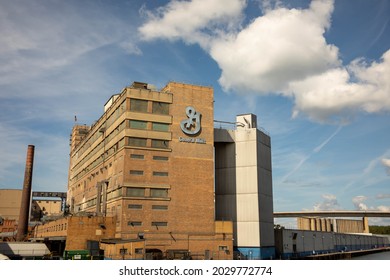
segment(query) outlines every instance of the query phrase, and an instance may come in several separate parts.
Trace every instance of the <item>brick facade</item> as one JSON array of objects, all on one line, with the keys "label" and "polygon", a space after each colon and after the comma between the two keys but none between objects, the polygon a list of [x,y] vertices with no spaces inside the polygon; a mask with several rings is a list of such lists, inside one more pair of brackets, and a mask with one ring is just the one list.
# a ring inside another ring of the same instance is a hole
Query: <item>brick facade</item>
[{"label": "brick facade", "polygon": [[[73,128],[71,139],[71,154],[69,170],[68,203],[73,214],[86,213],[115,218],[115,237],[123,240],[144,238],[146,250],[158,250],[165,252],[175,249],[191,251],[208,258],[214,258],[210,252],[217,252],[222,248],[232,250],[232,229],[222,232],[216,232],[214,196],[214,162],[213,91],[212,87],[206,87],[172,82],[160,91],[149,89],[147,84],[135,83],[130,87],[125,88],[120,94],[112,96],[105,106],[105,112],[93,126],[77,125]],[[186,130],[181,129],[185,120],[189,120]],[[231,258],[232,254],[224,254],[222,258]]]}]

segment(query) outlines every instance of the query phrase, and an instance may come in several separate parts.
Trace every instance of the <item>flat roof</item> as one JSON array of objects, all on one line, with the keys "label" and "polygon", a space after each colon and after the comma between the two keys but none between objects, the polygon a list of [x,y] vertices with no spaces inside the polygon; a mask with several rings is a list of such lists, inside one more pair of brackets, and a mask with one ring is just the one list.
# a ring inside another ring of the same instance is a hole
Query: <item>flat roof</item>
[{"label": "flat roof", "polygon": [[49,254],[50,254],[50,252],[48,248],[45,243],[25,242],[0,242],[0,253],[9,256],[35,257],[42,256]]}]

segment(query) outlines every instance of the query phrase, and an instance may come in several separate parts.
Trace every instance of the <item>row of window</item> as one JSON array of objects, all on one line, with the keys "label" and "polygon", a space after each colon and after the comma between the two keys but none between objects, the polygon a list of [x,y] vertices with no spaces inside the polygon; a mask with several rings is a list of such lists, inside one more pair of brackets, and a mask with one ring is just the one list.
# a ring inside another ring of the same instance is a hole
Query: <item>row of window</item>
[{"label": "row of window", "polygon": [[[105,143],[107,144],[122,131],[127,127],[139,129],[147,129],[147,121],[129,120],[129,125],[127,126],[125,121],[120,124],[113,132],[106,136],[106,138],[101,142],[86,156],[74,166],[75,171],[83,164],[93,156],[95,156],[97,152],[103,148]],[[146,147],[149,145],[153,148],[160,148],[165,149],[169,148],[169,142],[165,140],[152,139],[150,145],[148,143],[146,138],[141,138],[131,137],[128,141],[128,145],[133,146],[142,147]],[[169,131],[169,125],[162,123],[152,123],[152,130],[159,131]],[[84,151],[79,151],[79,157]],[[106,153],[109,151],[105,151]]]},{"label": "row of window", "polygon": [[169,103],[154,101],[149,101],[153,103],[152,104],[151,109],[151,113],[148,108],[148,104],[149,102],[148,100],[136,99],[131,98],[130,101],[130,111],[137,112],[148,113],[165,115],[169,115]]},{"label": "row of window", "polygon": [[[126,196],[129,197],[142,197],[161,198],[167,198],[168,196],[168,189],[162,188],[149,188],[151,189],[145,188],[141,188],[135,187],[137,188],[130,187],[132,188],[127,188],[126,192]],[[149,195],[146,194],[146,190],[149,190]]]},{"label": "row of window", "polygon": [[[161,221],[157,222],[151,222],[151,226],[158,227],[166,227],[168,226],[168,222],[164,222]],[[136,227],[144,225],[143,224],[143,222],[139,221],[128,221],[128,226]]]},{"label": "row of window", "polygon": [[[141,210],[143,209],[143,205],[141,204],[128,204],[128,209],[137,210]],[[152,205],[152,209],[155,210],[168,210],[168,205]]]},{"label": "row of window", "polygon": [[[132,154],[131,153],[130,158],[135,159],[144,160],[145,158],[146,157],[142,154]],[[169,158],[166,156],[153,156],[153,160],[160,161],[168,161]]]},{"label": "row of window", "polygon": [[[103,123],[97,131],[84,143],[82,148],[78,151],[78,156],[82,156],[87,149],[97,140],[101,137],[100,128],[108,129],[114,122],[114,121],[120,117],[122,113],[126,111],[126,103],[124,100],[121,105],[108,117],[107,121]],[[129,127],[135,129],[148,129],[148,121],[132,120],[127,121],[129,122],[122,122],[104,141],[107,143],[110,139],[110,137],[115,137],[125,127]],[[148,112],[148,100],[130,99],[130,111],[137,112]],[[152,101],[152,112],[150,112],[154,114],[169,115],[169,104],[167,103]],[[155,131],[169,132],[169,124],[152,122],[151,129]],[[162,143],[152,143],[152,147],[159,148],[167,148],[167,146]],[[95,153],[90,152],[91,156]]]},{"label": "row of window", "polygon": [[[147,187],[143,188],[139,188],[127,187],[126,190],[126,197],[149,198],[154,198],[152,199],[161,198],[165,199],[168,198],[168,188],[151,188]],[[86,209],[90,207],[96,206],[97,200],[96,196],[84,202],[79,205],[80,210]],[[122,187],[114,190],[107,193],[107,201],[117,198],[122,196]],[[169,206],[163,205],[153,205],[152,208],[154,210],[167,210]],[[142,205],[132,204],[128,205],[128,209],[142,209]],[[102,197],[101,200],[102,202]]]},{"label": "row of window", "polygon": [[[111,148],[106,151],[105,156],[107,157],[115,153],[115,151],[123,147],[127,140],[128,146],[143,147],[149,147],[161,149],[169,149],[169,141],[165,140],[151,139],[131,137],[127,137],[122,139],[115,145]],[[77,180],[83,176],[103,161],[103,157],[100,156],[85,168],[79,171],[71,180]],[[95,150],[101,149],[100,143],[89,155],[78,163],[74,168],[76,170],[90,158]],[[162,156],[153,156],[153,160],[168,161],[168,157]],[[140,154],[132,154],[130,158],[137,159],[144,159],[144,155]],[[155,176],[166,176],[164,175],[158,175]]]},{"label": "row of window", "polygon": [[[130,111],[137,112],[157,114],[164,115],[169,115],[169,103],[160,102],[156,101],[152,101],[151,112],[149,112],[148,107],[148,100],[135,99],[131,98],[130,101]],[[87,148],[91,146],[101,136],[100,129],[104,127],[107,129],[127,110],[126,101],[125,99],[116,109],[113,113],[108,116],[107,121],[102,124],[94,133],[88,140],[83,143],[83,147],[79,151],[79,157],[83,154]],[[153,130],[162,131],[167,131],[170,129],[168,124],[155,123],[151,125]]]},{"label": "row of window", "polygon": [[[153,176],[166,177],[168,176],[168,172],[153,171]],[[136,175],[140,176],[144,175],[144,171],[142,170],[130,170],[130,175]]]},{"label": "row of window", "polygon": [[47,232],[62,231],[67,229],[67,223],[63,223],[65,224],[59,224],[46,227],[44,225],[43,228],[39,227],[41,230],[37,233]]},{"label": "row of window", "polygon": [[128,138],[128,144],[129,146],[140,147],[147,147],[163,149],[168,149],[169,147],[169,141],[167,140],[154,139],[150,139],[151,141],[149,142],[147,138],[129,137]]},{"label": "row of window", "polygon": [[[147,130],[148,128],[148,123],[147,121],[137,120],[130,120],[129,123],[129,127],[132,129],[136,129]],[[152,122],[151,125],[151,130],[156,131],[168,132],[169,130],[169,124],[165,123],[158,123]]]}]

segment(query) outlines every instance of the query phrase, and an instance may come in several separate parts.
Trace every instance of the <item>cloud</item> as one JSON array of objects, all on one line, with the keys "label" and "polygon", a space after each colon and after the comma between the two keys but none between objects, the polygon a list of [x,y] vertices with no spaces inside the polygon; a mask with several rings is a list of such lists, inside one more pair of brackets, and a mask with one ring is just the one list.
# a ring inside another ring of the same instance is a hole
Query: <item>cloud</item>
[{"label": "cloud", "polygon": [[121,43],[120,42],[120,47],[124,49],[128,54],[141,55],[142,53],[142,52],[139,48],[134,42],[130,41],[126,41]]},{"label": "cloud", "polygon": [[[331,18],[334,8],[334,0],[313,0],[307,9],[289,9],[282,6],[278,0],[273,6],[271,1],[263,2],[264,14],[256,18],[246,26],[238,25],[245,5],[245,1],[209,1],[206,8],[204,1],[195,0],[188,2],[171,1],[167,6],[158,9],[156,13],[148,12],[147,22],[139,30],[144,39],[149,40],[159,39],[182,40],[189,44],[199,44],[217,63],[221,70],[219,82],[225,91],[232,91],[244,94],[279,94],[291,99],[294,103],[292,117],[305,116],[314,121],[341,124],[349,122],[358,112],[377,113],[390,111],[390,72],[390,50],[384,53],[380,61],[368,62],[363,58],[357,58],[348,65],[343,65],[337,46],[328,43],[324,35],[331,25]],[[228,19],[238,26],[233,29]],[[198,14],[201,5],[205,12]]]},{"label": "cloud", "polygon": [[245,6],[245,0],[211,0],[207,1],[199,0],[191,1],[171,1],[166,6],[158,8],[154,13],[145,9],[141,10],[147,19],[147,22],[139,28],[143,40],[165,39],[172,40],[181,39],[188,43],[197,43],[204,47],[208,46],[211,39],[211,34],[215,35],[216,33],[220,32],[219,28],[228,28],[234,28],[241,18],[243,9]]},{"label": "cloud", "polygon": [[[72,1],[22,1],[23,3],[16,4],[8,1],[1,1],[0,6],[0,51],[0,85],[6,85],[13,84],[49,74],[73,63],[78,62],[85,55],[110,44],[120,44],[131,37],[131,28],[122,21],[94,2],[83,1],[83,3]],[[124,48],[128,50],[131,43],[123,43]],[[59,90],[51,93],[58,94]]]},{"label": "cloud", "polygon": [[321,143],[321,144],[314,148],[310,154],[304,156],[293,169],[288,174],[283,177],[282,182],[286,182],[288,178],[301,168],[301,166],[315,154],[320,152],[341,130],[343,126],[339,126],[333,134],[329,136],[326,140]]},{"label": "cloud", "polygon": [[386,150],[383,154],[377,157],[376,157],[370,161],[369,162],[362,172],[353,177],[353,179],[342,188],[343,193],[344,192],[351,187],[356,184],[359,184],[360,188],[364,188],[378,183],[389,179],[382,173],[378,175],[372,176],[372,173],[376,170],[379,163],[382,163],[388,170],[389,172],[390,168],[389,166],[388,168],[386,164],[387,162],[386,158],[387,159],[390,153],[390,150]]},{"label": "cloud", "polygon": [[356,210],[368,210],[368,206],[364,203],[362,203],[368,199],[366,196],[357,196],[352,198],[352,201],[354,205]]},{"label": "cloud", "polygon": [[329,20],[333,7],[331,1],[324,2],[314,1],[310,9],[304,10],[280,8],[267,11],[264,16],[259,17],[236,35],[214,41],[209,54],[216,60],[222,71],[219,81],[225,90],[234,90],[242,93],[247,91],[251,93],[265,94],[273,92],[291,95],[288,91],[289,82],[303,79],[309,75],[321,73],[330,67],[339,65],[337,48],[331,45],[326,44],[323,34],[329,25]]},{"label": "cloud", "polygon": [[376,208],[380,211],[386,212],[390,212],[390,206],[381,206],[383,205],[379,206]]},{"label": "cloud", "polygon": [[[390,207],[388,206],[380,205],[375,207],[371,207],[367,206],[364,202],[369,198],[365,196],[357,196],[352,198],[352,201],[354,205],[356,210],[362,210],[364,211],[369,210],[373,210],[386,212],[390,212]],[[388,198],[388,195],[384,195],[387,196]],[[381,196],[380,194],[379,196]],[[378,196],[377,197],[378,199]]]},{"label": "cloud", "polygon": [[313,119],[321,122],[337,117],[339,121],[347,121],[350,117],[359,112],[376,113],[390,111],[390,81],[384,77],[390,76],[390,50],[383,54],[379,62],[367,63],[362,59],[356,59],[349,65],[345,67],[332,68],[324,72],[317,75],[313,75],[299,81],[294,81],[290,83],[289,88],[295,99],[295,106],[293,116],[295,117],[301,112]]},{"label": "cloud", "polygon": [[376,194],[376,199],[390,199],[390,194],[378,194],[377,196]]},{"label": "cloud", "polygon": [[69,154],[69,141],[68,134],[62,135],[49,134],[26,127],[22,129],[14,126],[15,123],[0,123],[0,143],[3,143],[0,147],[0,153],[5,160],[0,161],[0,188],[22,188],[27,147],[30,143],[35,146],[34,160],[33,189],[58,190],[62,190],[66,187],[67,171],[68,162],[65,160]]},{"label": "cloud", "polygon": [[382,165],[386,168],[388,174],[390,175],[390,158],[383,158],[381,161]]},{"label": "cloud", "polygon": [[341,207],[338,202],[336,196],[331,194],[324,194],[322,195],[323,201],[314,205],[313,208],[314,211],[337,210],[340,210],[341,208]]}]

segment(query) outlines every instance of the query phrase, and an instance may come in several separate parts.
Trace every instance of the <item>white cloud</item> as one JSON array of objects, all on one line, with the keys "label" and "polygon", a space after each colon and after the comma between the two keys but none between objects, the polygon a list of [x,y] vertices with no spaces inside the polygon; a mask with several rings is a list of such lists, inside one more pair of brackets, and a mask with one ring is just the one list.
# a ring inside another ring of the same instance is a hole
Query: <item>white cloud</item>
[{"label": "white cloud", "polygon": [[338,120],[345,121],[353,114],[360,111],[368,113],[376,113],[390,110],[390,81],[384,77],[390,76],[390,49],[382,57],[381,62],[374,62],[370,65],[365,63],[360,59],[354,61],[347,67],[332,68],[322,73],[308,77],[299,81],[290,82],[289,88],[295,99],[295,107],[293,116],[297,116],[299,112],[302,112],[311,118],[318,121],[325,121],[337,116]]},{"label": "white cloud", "polygon": [[227,90],[234,90],[242,93],[246,91],[260,93],[279,92],[289,95],[288,88],[289,82],[302,79],[316,73],[321,73],[330,67],[339,65],[337,48],[331,45],[326,44],[323,34],[329,24],[329,18],[333,8],[331,1],[323,2],[316,1],[312,3],[311,8],[306,10],[280,8],[268,11],[264,16],[259,17],[235,36],[231,36],[226,39],[222,38],[214,42],[210,51],[211,56],[215,59],[222,70],[220,81],[221,85]]},{"label": "white cloud", "polygon": [[388,174],[390,175],[390,158],[383,158],[381,161],[382,165],[385,166],[386,169]]},{"label": "white cloud", "polygon": [[[242,28],[239,24],[235,30],[228,23],[230,18],[236,25],[245,5],[245,1],[209,1],[205,4],[199,0],[186,2],[173,1],[165,7],[161,8],[154,14],[148,12],[148,20],[139,30],[145,39],[150,40],[160,38],[172,40],[182,39],[185,43],[198,43],[218,64],[221,70],[220,84],[226,91],[230,90],[244,94],[280,94],[289,98],[295,102],[292,117],[303,115],[314,121],[344,123],[349,121],[357,112],[376,113],[390,110],[390,66],[390,50],[383,54],[381,61],[368,63],[361,58],[356,59],[348,65],[342,65],[337,47],[327,42],[324,35],[331,25],[331,17],[334,7],[334,0],[313,0],[308,9],[289,9],[282,6],[279,1],[263,1],[264,13]],[[205,12],[198,14],[201,5]],[[225,28],[220,27],[225,23]]]},{"label": "white cloud", "polygon": [[335,195],[329,194],[324,194],[322,195],[323,201],[314,205],[313,208],[314,211],[335,210],[340,210],[341,208],[339,204]]},{"label": "white cloud", "polygon": [[128,41],[120,43],[120,47],[122,47],[128,54],[141,55],[142,53],[142,52],[139,48],[134,42],[130,41]]},{"label": "white cloud", "polygon": [[356,210],[368,210],[368,206],[364,203],[362,203],[368,199],[366,196],[357,196],[353,198],[352,197],[352,201],[354,205]]},{"label": "white cloud", "polygon": [[385,212],[390,212],[390,206],[385,206],[381,205],[377,207],[377,210]]},{"label": "white cloud", "polygon": [[357,196],[353,198],[352,201],[354,205],[356,210],[362,210],[364,211],[369,210],[373,210],[386,212],[390,212],[390,206],[378,205],[380,206],[371,207],[367,206],[366,202],[365,204],[364,202],[369,198],[365,196]]},{"label": "white cloud", "polygon": [[210,39],[209,32],[214,33],[219,32],[219,28],[223,22],[225,28],[233,28],[240,21],[242,11],[245,5],[245,0],[211,0],[207,1],[199,0],[194,0],[190,1],[172,1],[165,6],[157,9],[155,13],[143,9],[142,12],[147,16],[147,21],[139,30],[144,40],[151,40],[161,38],[171,40],[183,39],[186,43],[197,43],[204,47],[208,45]]},{"label": "white cloud", "polygon": [[390,194],[378,194],[377,196],[376,194],[376,199],[390,199]]}]

